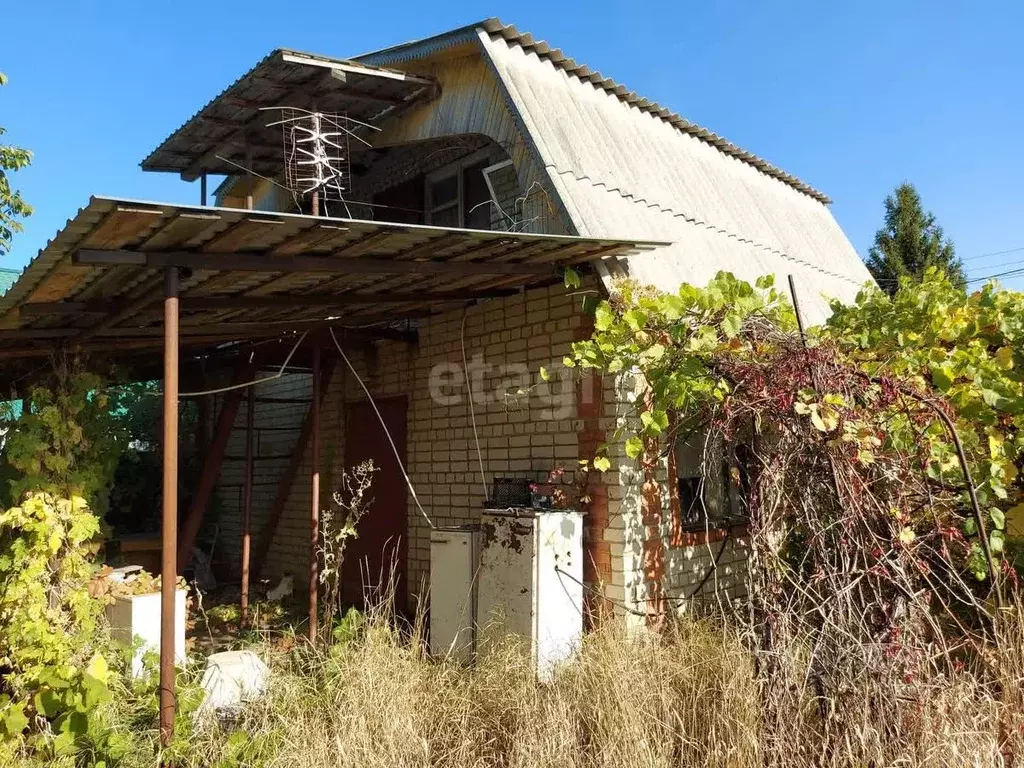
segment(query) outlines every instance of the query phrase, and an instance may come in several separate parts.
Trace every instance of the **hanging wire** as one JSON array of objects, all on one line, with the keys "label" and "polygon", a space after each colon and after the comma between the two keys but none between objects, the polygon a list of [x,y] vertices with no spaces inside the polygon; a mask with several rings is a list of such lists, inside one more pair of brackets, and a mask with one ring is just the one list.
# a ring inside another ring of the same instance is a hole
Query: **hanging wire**
[{"label": "hanging wire", "polygon": [[406,470],[390,432],[370,392],[345,353],[336,336],[333,328],[329,328],[330,335],[341,357],[352,374],[356,378],[378,418],[394,454],[396,460],[416,505],[420,513],[424,518],[431,529],[435,529],[436,527],[420,502],[414,486]]},{"label": "hanging wire", "polygon": [[460,335],[460,339],[464,372],[467,386],[469,410],[478,459],[480,474],[484,492],[485,501],[490,501],[490,493],[485,472],[479,435],[476,422],[472,386],[469,374],[465,340],[465,328],[468,311],[468,306],[463,313]]},{"label": "hanging wire", "polygon": [[[305,330],[296,342],[276,373],[268,376],[241,383],[205,390],[186,392],[180,392],[178,397],[190,397],[217,394],[239,389],[255,386],[255,385],[280,378],[284,373],[290,361],[300,345],[309,332]],[[154,392],[155,395],[162,395],[162,392],[158,393]]]}]

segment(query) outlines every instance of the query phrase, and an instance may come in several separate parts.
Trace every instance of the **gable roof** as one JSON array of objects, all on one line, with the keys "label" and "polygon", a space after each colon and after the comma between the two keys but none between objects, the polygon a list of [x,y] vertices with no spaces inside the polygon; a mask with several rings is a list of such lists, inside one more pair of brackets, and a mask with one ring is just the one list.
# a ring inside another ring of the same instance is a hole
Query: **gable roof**
[{"label": "gable roof", "polygon": [[519,31],[515,25],[501,23],[500,19],[494,17],[434,36],[401,44],[358,56],[355,60],[377,66],[389,66],[416,59],[477,38],[478,30],[483,30],[493,38],[499,37],[551,63],[557,68],[614,96],[625,104],[658,117],[682,133],[693,136],[717,149],[724,154],[738,159],[827,205],[831,200],[823,193],[760,157],[739,147],[713,131],[689,121],[666,107],[639,95],[612,79],[569,57],[559,48],[552,48],[545,40],[537,40],[531,33]]},{"label": "gable roof", "polygon": [[788,174],[577,63],[529,35],[492,19],[432,38],[368,54],[359,60],[381,66],[405,64],[475,39],[503,89],[510,109],[550,180],[552,189],[578,233],[589,237],[616,235],[670,241],[671,245],[647,253],[606,260],[604,278],[610,288],[615,277],[628,276],[664,290],[675,290],[683,282],[703,284],[721,269],[750,281],[770,272],[780,282],[793,275],[807,322],[818,323],[830,313],[827,297],[850,302],[871,276],[827,207],[828,198]]}]

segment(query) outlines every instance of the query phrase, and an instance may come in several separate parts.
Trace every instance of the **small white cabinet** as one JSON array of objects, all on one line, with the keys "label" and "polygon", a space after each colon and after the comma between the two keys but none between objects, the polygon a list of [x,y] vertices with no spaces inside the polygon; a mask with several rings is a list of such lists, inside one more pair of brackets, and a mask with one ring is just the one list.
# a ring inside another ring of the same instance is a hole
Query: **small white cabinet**
[{"label": "small white cabinet", "polygon": [[[159,653],[161,633],[160,621],[161,609],[161,594],[157,593],[115,597],[113,602],[106,607],[106,615],[111,628],[111,636],[115,641],[127,646],[131,645],[135,637],[141,638],[141,645],[132,658],[132,674],[136,677],[141,676],[143,669],[142,656],[148,651]],[[175,594],[174,643],[176,664],[184,664],[186,656],[185,647],[186,590],[180,589]]]},{"label": "small white cabinet", "polygon": [[432,656],[439,658],[451,658],[467,664],[472,662],[475,649],[476,598],[476,580],[479,558],[479,526],[439,527],[431,531],[430,624],[430,651]]}]

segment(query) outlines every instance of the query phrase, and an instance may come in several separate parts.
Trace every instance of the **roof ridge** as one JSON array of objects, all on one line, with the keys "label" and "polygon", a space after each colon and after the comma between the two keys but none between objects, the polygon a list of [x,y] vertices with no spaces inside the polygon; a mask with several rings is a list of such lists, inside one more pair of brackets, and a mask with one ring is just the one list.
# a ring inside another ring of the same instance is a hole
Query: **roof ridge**
[{"label": "roof ridge", "polygon": [[690,121],[660,104],[639,95],[613,80],[565,55],[559,48],[552,48],[545,40],[536,40],[530,32],[521,32],[513,25],[506,25],[496,18],[490,18],[480,23],[479,27],[492,36],[498,35],[507,42],[511,42],[535,53],[569,74],[615,96],[624,103],[660,118],[681,132],[695,137],[716,148],[724,154],[738,159],[826,205],[832,202],[828,196],[791,174],[711,131]]}]

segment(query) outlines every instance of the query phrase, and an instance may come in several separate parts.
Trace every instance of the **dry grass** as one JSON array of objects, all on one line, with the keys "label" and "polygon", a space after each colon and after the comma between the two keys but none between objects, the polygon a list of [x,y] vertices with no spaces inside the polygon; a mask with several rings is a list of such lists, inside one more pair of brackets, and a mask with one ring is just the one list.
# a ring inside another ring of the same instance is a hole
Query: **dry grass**
[{"label": "dry grass", "polygon": [[510,645],[474,669],[424,660],[417,644],[389,630],[384,622],[373,622],[363,638],[343,651],[330,654],[302,654],[275,657],[272,694],[247,712],[240,727],[257,736],[238,749],[215,726],[198,729],[191,746],[178,756],[182,765],[216,765],[223,759],[268,766],[568,766],[744,765],[756,759],[757,707],[750,659],[738,643],[708,626],[689,622],[665,638],[612,627],[588,637],[577,662],[565,667],[552,684],[538,685],[518,648]]},{"label": "dry grass", "polygon": [[[473,669],[425,659],[420,642],[395,632],[383,620],[373,620],[358,641],[327,651],[266,652],[274,672],[270,696],[250,707],[231,729],[207,722],[184,735],[172,756],[177,766],[354,767],[431,766],[457,768],[493,766],[613,768],[692,766],[1004,766],[1003,752],[1018,751],[1024,631],[1017,622],[1004,635],[1003,689],[969,668],[920,680],[879,679],[870,670],[848,683],[840,698],[825,702],[825,718],[807,674],[806,653],[791,653],[773,675],[778,684],[768,686],[740,636],[712,622],[682,621],[662,636],[612,625],[588,637],[576,661],[564,667],[551,684],[537,684],[518,649],[510,646]],[[145,733],[123,765],[153,766],[154,732]]]}]

